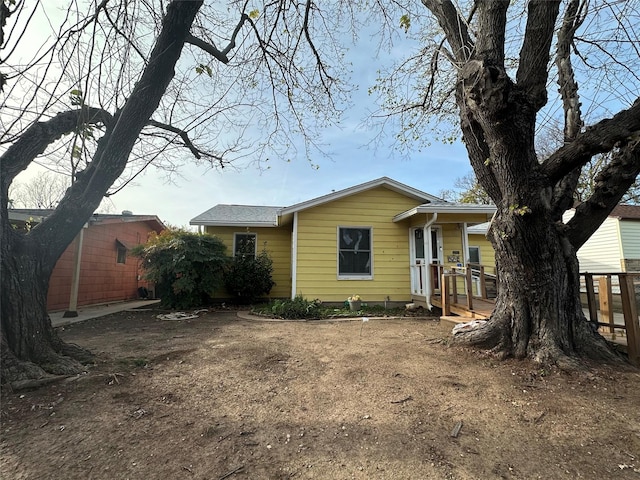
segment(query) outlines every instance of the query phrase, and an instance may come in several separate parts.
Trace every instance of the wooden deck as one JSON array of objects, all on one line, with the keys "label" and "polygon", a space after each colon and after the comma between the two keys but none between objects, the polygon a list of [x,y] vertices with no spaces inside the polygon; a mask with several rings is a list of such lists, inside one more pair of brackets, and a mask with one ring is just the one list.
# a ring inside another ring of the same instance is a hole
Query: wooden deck
[{"label": "wooden deck", "polygon": [[[622,272],[618,273],[582,273],[586,294],[585,316],[592,322],[598,325],[600,333],[609,341],[628,354],[630,362],[640,367],[640,319],[636,305],[637,287],[640,283],[640,272]],[[495,299],[488,298],[483,272],[481,279],[480,295],[474,295],[470,266],[466,267],[466,272],[452,271],[445,272],[439,265],[440,288],[430,299],[429,303],[441,309],[442,313],[441,319],[453,324],[476,319],[488,319],[495,308]],[[426,307],[426,297],[413,296],[412,300]],[[618,277],[615,285],[620,300],[616,300],[612,286],[612,277]],[[596,290],[595,285],[600,286]]]},{"label": "wooden deck", "polygon": [[[469,309],[466,295],[457,295],[457,302],[449,302],[449,311],[444,315],[448,315],[452,313],[462,317],[480,319],[488,319],[495,307],[495,303],[490,300],[487,300],[476,297],[472,298],[472,308]],[[443,315],[445,311],[443,307],[443,300],[441,294],[436,294],[431,297],[431,304],[443,310]]]}]

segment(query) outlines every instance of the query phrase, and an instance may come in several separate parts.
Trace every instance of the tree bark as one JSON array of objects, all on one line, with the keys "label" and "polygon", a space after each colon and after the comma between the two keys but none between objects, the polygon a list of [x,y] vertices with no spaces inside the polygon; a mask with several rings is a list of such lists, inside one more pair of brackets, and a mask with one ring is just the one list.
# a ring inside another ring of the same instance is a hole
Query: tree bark
[{"label": "tree bark", "polygon": [[1,310],[0,325],[1,347],[1,377],[3,381],[16,381],[43,377],[49,374],[62,375],[78,373],[83,369],[83,363],[91,361],[92,355],[82,348],[68,345],[61,341],[52,326],[46,307],[49,278],[54,266],[40,250],[44,247],[33,243],[29,237],[3,229],[2,255]]},{"label": "tree bark", "polygon": [[[125,169],[131,151],[142,129],[158,106],[174,74],[174,67],[179,58],[190,28],[203,1],[172,1],[167,8],[162,27],[144,71],[123,108],[112,116],[98,109],[88,109],[62,113],[45,122],[35,123],[25,131],[21,138],[0,157],[0,226],[2,234],[0,333],[2,366],[0,370],[2,383],[41,377],[51,374],[73,374],[82,370],[82,363],[91,360],[90,354],[82,348],[62,342],[52,327],[46,306],[49,278],[58,259],[96,209],[107,190]],[[54,140],[77,127],[78,121],[85,123],[100,122],[105,124],[106,132],[98,142],[96,152],[84,175],[69,188],[55,211],[27,233],[17,232],[11,227],[8,215],[8,189],[13,178],[33,161]]]}]

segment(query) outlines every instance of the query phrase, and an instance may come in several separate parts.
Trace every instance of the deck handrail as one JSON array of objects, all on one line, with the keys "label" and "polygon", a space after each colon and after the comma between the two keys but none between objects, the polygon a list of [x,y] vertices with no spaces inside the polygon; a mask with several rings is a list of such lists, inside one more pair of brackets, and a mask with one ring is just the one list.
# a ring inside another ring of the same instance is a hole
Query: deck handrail
[{"label": "deck handrail", "polygon": [[[469,311],[473,311],[473,298],[491,302],[494,300],[489,298],[487,288],[487,279],[495,280],[497,286],[497,275],[488,274],[485,270],[487,266],[477,263],[469,263],[464,267],[454,266],[446,267],[441,264],[431,264],[432,271],[436,271],[441,281],[441,292],[443,315],[450,315],[451,304],[458,304],[458,295],[459,295],[457,278],[463,278],[464,288],[464,294],[466,298],[466,307]],[[473,290],[473,281],[476,277],[479,280],[478,295],[474,295]],[[454,281],[450,281],[453,277]]]}]

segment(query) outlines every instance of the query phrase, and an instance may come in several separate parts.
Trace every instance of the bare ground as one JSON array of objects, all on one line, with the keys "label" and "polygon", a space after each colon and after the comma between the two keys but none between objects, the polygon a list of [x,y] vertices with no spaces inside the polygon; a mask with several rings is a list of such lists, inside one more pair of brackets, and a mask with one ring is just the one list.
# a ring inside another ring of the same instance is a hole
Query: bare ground
[{"label": "bare ground", "polygon": [[598,368],[585,375],[541,370],[539,366],[519,361],[498,362],[479,353],[447,346],[448,330],[432,319],[411,319],[328,322],[271,322],[240,320],[233,312],[212,312],[188,321],[163,321],[155,318],[157,311],[125,312],[63,328],[63,339],[91,349],[97,354],[97,364],[79,379],[27,392],[2,392],[0,478],[7,479],[484,479],[640,479],[640,372]]}]

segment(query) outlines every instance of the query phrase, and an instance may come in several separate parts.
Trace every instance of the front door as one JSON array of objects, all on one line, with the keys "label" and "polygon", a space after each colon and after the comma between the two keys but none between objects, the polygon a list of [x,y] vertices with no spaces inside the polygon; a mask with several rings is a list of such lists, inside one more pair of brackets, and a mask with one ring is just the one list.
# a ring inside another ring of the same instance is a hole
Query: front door
[{"label": "front door", "polygon": [[425,291],[426,285],[426,264],[424,230],[423,227],[413,228],[411,234],[411,248],[412,252],[410,270],[411,268],[411,282],[412,294],[423,296],[427,295]]},{"label": "front door", "polygon": [[440,226],[432,226],[427,230],[428,234],[428,241],[425,241],[424,234],[426,230],[422,227],[416,227],[411,229],[411,289],[413,295],[427,296],[427,275],[431,275],[431,289],[435,290],[440,288],[440,281],[437,269],[431,268],[430,265],[442,263],[442,235]]}]

